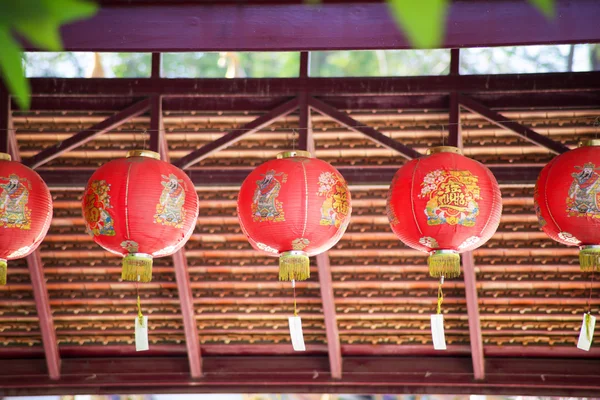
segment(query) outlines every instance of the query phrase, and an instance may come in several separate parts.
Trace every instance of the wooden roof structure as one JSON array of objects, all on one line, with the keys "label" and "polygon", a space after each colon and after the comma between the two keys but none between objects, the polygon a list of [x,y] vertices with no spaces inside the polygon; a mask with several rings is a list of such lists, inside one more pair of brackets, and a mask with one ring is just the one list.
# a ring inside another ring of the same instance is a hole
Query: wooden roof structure
[{"label": "wooden roof structure", "polygon": [[[590,287],[598,294],[600,285],[578,270],[577,251],[549,240],[538,228],[531,193],[542,166],[577,143],[597,136],[600,115],[600,72],[524,74],[523,75],[458,75],[459,47],[506,44],[600,42],[597,17],[600,5],[594,0],[557,0],[558,20],[552,26],[519,1],[453,2],[445,47],[453,48],[449,76],[398,78],[313,78],[308,76],[309,49],[403,48],[407,46],[379,2],[325,2],[317,9],[293,2],[209,3],[103,0],[101,12],[91,20],[64,27],[63,36],[67,50],[152,51],[152,77],[143,79],[87,79],[31,78],[33,97],[31,111],[19,112],[4,89],[0,94],[0,148],[37,170],[53,192],[54,216],[51,229],[39,250],[30,257],[10,263],[7,286],[0,287],[0,394],[268,391],[592,395],[600,391],[600,347],[592,347],[590,353],[575,348],[583,313],[590,301]],[[139,286],[150,323],[150,351],[135,353],[133,336],[135,284],[120,281],[120,259],[104,251],[85,234],[80,206],[82,190],[96,167],[133,149],[149,148],[186,170],[199,191],[200,214],[194,235],[185,248],[172,257],[156,259],[153,282]],[[444,283],[447,352],[432,350],[429,314],[433,313],[437,282],[427,276],[426,256],[405,246],[393,236],[385,213],[385,193],[394,173],[406,161],[443,142],[462,147],[465,154],[488,165],[500,182],[504,206],[499,232],[479,250],[464,255],[462,278]],[[254,252],[238,226],[235,203],[239,185],[253,167],[292,147],[313,149],[316,156],[335,165],[350,183],[354,207],[351,224],[338,246],[311,261],[311,279],[297,284],[307,352],[293,353],[286,319],[291,313],[291,285],[277,281],[277,261]],[[160,77],[161,51],[254,50],[302,51],[299,78],[168,79]],[[596,294],[591,299],[591,312],[597,315],[600,309]]]}]

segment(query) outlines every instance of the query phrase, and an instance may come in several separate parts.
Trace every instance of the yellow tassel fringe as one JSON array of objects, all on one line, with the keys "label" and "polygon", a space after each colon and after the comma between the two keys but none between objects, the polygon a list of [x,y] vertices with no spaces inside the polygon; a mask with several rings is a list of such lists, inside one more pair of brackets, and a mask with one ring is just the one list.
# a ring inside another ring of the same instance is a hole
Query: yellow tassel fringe
[{"label": "yellow tassel fringe", "polygon": [[300,281],[308,279],[310,276],[310,261],[308,256],[306,253],[296,252],[288,252],[280,255],[279,260],[279,281],[290,281],[295,280]]},{"label": "yellow tassel fringe", "polygon": [[7,261],[5,260],[0,260],[0,285],[6,285],[7,279]]},{"label": "yellow tassel fringe", "polygon": [[580,250],[579,256],[580,266],[581,271],[587,272],[596,271],[600,271],[600,247],[585,247]]},{"label": "yellow tassel fringe", "polygon": [[431,253],[428,259],[428,263],[430,275],[437,278],[443,276],[446,278],[454,278],[460,276],[460,256],[458,253],[450,252],[442,252],[436,251]]},{"label": "yellow tassel fringe", "polygon": [[123,281],[140,282],[146,283],[152,281],[152,267],[153,261],[151,256],[144,254],[128,254],[123,258],[122,267],[122,277]]}]

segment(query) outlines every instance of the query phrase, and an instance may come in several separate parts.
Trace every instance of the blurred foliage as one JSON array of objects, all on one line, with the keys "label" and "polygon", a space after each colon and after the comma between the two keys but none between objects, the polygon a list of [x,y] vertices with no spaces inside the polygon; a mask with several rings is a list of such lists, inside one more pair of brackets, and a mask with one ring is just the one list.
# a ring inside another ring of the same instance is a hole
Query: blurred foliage
[{"label": "blurred foliage", "polygon": [[62,47],[59,30],[60,26],[66,23],[94,15],[98,7],[93,3],[83,0],[17,0],[15,1],[3,1],[0,16],[0,71],[7,87],[13,95],[21,108],[26,109],[30,106],[30,90],[29,85],[24,75],[21,59],[22,50],[14,35],[15,31],[40,49],[55,51],[60,51]]}]

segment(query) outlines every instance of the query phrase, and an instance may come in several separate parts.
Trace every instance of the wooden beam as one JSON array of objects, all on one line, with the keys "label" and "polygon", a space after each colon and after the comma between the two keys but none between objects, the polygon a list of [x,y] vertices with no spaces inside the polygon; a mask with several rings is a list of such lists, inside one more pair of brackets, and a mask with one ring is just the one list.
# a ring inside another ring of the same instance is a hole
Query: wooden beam
[{"label": "wooden beam", "polygon": [[465,291],[467,306],[469,332],[470,338],[471,354],[473,365],[474,378],[477,380],[485,380],[485,364],[481,325],[480,319],[476,280],[475,264],[472,252],[464,252],[462,256],[463,271],[465,284]]},{"label": "wooden beam", "polygon": [[186,376],[187,363],[180,357],[101,357],[82,359],[64,359],[63,364],[63,378],[59,381],[51,381],[44,374],[41,360],[4,360],[11,367],[0,369],[0,396],[77,394],[146,393],[257,393],[266,391],[292,393],[372,393],[467,394],[522,395],[578,397],[595,397],[600,390],[600,381],[596,378],[600,372],[600,362],[596,359],[535,359],[503,357],[490,361],[486,381],[474,381],[470,372],[471,367],[468,358],[452,356],[436,357],[344,357],[344,377],[340,380],[331,380],[326,356],[223,356],[206,358],[205,378],[196,381]]},{"label": "wooden beam", "polygon": [[337,379],[342,379],[342,362],[341,347],[337,322],[335,303],[332,281],[330,262],[328,254],[325,252],[316,256],[319,278],[319,282],[325,323],[330,369],[332,378]]},{"label": "wooden beam", "polygon": [[8,91],[2,82],[0,82],[0,153],[9,153],[9,140],[10,134],[12,113],[11,108],[11,102],[10,95]]},{"label": "wooden beam", "polygon": [[455,49],[451,49],[450,68],[449,74],[455,76],[459,75],[460,73],[460,49],[458,48],[453,48]]},{"label": "wooden beam", "polygon": [[258,131],[269,125],[275,121],[293,112],[298,106],[298,99],[295,98],[262,115],[238,129],[233,130],[213,142],[207,144],[185,156],[173,164],[182,169],[188,168],[220,150],[229,146],[237,142],[246,136]]},{"label": "wooden beam", "polygon": [[308,102],[308,94],[304,92],[299,94],[298,98],[299,100],[299,149],[309,151],[315,157],[315,145],[312,128],[311,115],[311,111]]},{"label": "wooden beam", "polygon": [[180,303],[184,326],[184,330],[191,377],[196,379],[202,377],[202,361],[201,352],[193,302],[193,298],[190,283],[187,260],[184,250],[182,249],[173,254],[173,260]]},{"label": "wooden beam", "polygon": [[110,131],[147,111],[150,106],[150,99],[145,99],[106,119],[90,128],[83,130],[67,139],[43,150],[39,153],[24,161],[23,163],[31,168],[36,168],[58,157],[63,154],[88,142],[97,136]]},{"label": "wooden beam", "polygon": [[161,77],[162,69],[162,54],[160,53],[154,52],[153,54],[152,52],[151,65],[151,78],[155,79],[159,79]]},{"label": "wooden beam", "polygon": [[43,264],[38,248],[33,253],[27,256],[27,261],[37,313],[45,356],[48,373],[51,380],[58,380],[61,376],[61,359],[59,353],[57,339],[49,301],[49,297],[43,270]]},{"label": "wooden beam", "polygon": [[[91,18],[69,24],[60,29],[65,51],[151,52],[210,51],[276,51],[394,49],[411,48],[410,44],[391,16],[387,5],[382,2],[365,1],[361,4],[343,4],[324,1],[315,6],[298,3],[266,1],[250,3],[236,1],[214,2],[179,4],[164,2],[128,0],[105,6]],[[556,18],[549,19],[525,1],[497,0],[491,2],[471,1],[457,1],[452,3],[448,13],[443,48],[468,47],[509,46],[517,45],[591,43],[600,41],[600,33],[597,28],[597,17],[600,13],[600,4],[595,0],[556,0]],[[36,50],[34,46],[24,43],[26,50]]]},{"label": "wooden beam", "polygon": [[338,123],[353,131],[364,134],[365,135],[381,145],[397,152],[409,160],[420,157],[423,155],[407,146],[404,145],[374,129],[359,122],[344,113],[313,97],[309,97],[308,104],[316,111],[332,119]]},{"label": "wooden beam", "polygon": [[600,71],[590,72],[482,75],[452,75],[417,77],[359,77],[325,78],[312,77],[306,78],[169,78],[151,79],[129,78],[29,78],[35,103],[35,97],[42,96],[66,97],[71,96],[96,98],[100,96],[147,96],[158,94],[168,97],[189,97],[204,98],[214,96],[233,96],[237,98],[274,96],[283,97],[291,97],[306,89],[312,96],[389,96],[439,94],[446,96],[450,91],[458,91],[465,94],[477,93],[484,94],[496,93],[501,94],[527,93],[537,95],[548,93],[567,93],[589,92],[597,97],[600,86]]},{"label": "wooden beam", "polygon": [[162,96],[158,95],[155,95],[150,98],[150,149],[159,153],[162,159],[166,161],[168,158],[168,153],[167,155],[168,148],[164,148],[166,144],[165,132],[164,128],[162,106]]},{"label": "wooden beam", "polygon": [[529,128],[510,120],[501,114],[492,110],[471,98],[461,94],[459,97],[459,101],[460,105],[470,111],[479,115],[494,124],[503,128],[511,131],[531,142],[542,147],[544,147],[557,154],[561,154],[570,150],[570,148],[564,145],[538,133]]},{"label": "wooden beam", "polygon": [[460,105],[458,100],[459,96],[457,92],[451,92],[449,98],[449,123],[448,130],[449,134],[448,143],[450,146],[454,146],[463,149],[463,144],[461,128],[460,121]]},{"label": "wooden beam", "polygon": [[[172,255],[183,323],[186,342],[186,347],[191,377],[195,379],[202,377],[202,359],[197,326],[196,322],[187,261],[184,248],[182,248]],[[168,145],[164,131],[160,96],[155,96],[150,100],[152,101],[150,122],[151,130],[151,140],[150,149],[161,154],[162,161],[170,162],[170,157],[168,151]]]}]

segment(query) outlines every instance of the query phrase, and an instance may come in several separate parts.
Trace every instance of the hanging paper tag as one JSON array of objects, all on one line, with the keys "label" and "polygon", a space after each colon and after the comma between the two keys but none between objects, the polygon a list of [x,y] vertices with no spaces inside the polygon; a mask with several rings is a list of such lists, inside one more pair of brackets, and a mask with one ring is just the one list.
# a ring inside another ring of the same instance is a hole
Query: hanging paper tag
[{"label": "hanging paper tag", "polygon": [[142,320],[142,324],[140,324],[140,318],[138,317],[135,318],[135,335],[136,351],[144,351],[149,350],[148,337],[148,317],[143,315]]},{"label": "hanging paper tag", "polygon": [[443,314],[432,314],[431,317],[431,329],[433,342],[435,350],[446,350],[446,346],[444,330],[443,319]]},{"label": "hanging paper tag", "polygon": [[295,351],[306,351],[303,336],[301,321],[301,318],[298,316],[289,317],[289,326],[292,344]]},{"label": "hanging paper tag", "polygon": [[583,320],[578,342],[577,347],[578,348],[586,351],[590,350],[594,333],[596,318],[590,314],[586,313],[583,316]]}]

